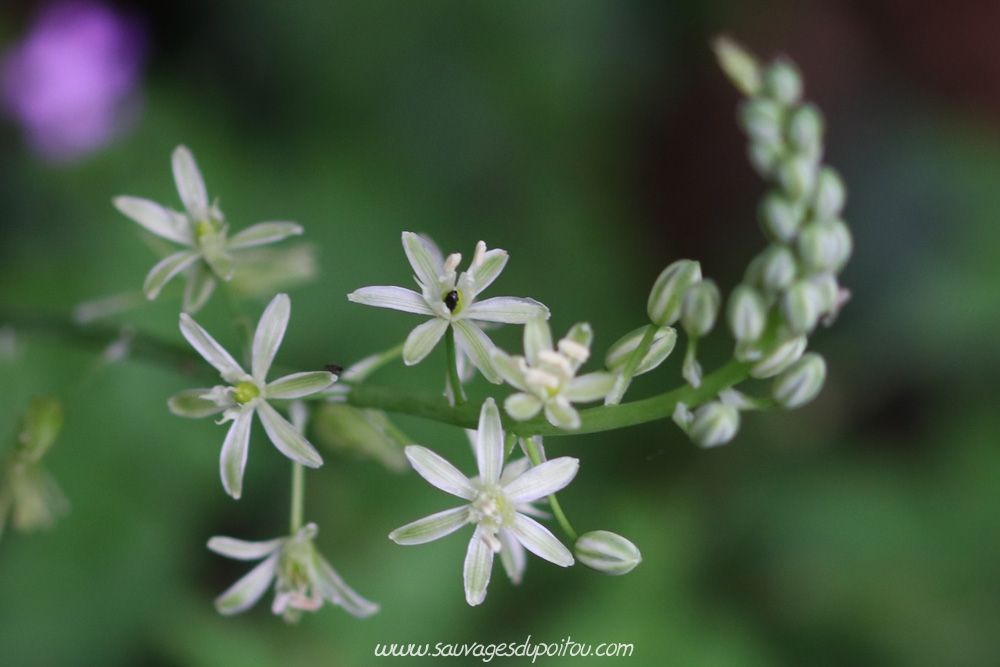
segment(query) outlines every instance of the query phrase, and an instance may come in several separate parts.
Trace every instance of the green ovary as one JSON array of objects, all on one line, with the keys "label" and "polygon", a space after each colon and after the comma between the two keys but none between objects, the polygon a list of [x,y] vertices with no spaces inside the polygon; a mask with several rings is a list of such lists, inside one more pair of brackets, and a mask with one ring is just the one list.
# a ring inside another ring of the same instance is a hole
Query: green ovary
[{"label": "green ovary", "polygon": [[260,389],[252,382],[245,381],[237,383],[234,387],[234,398],[239,404],[243,405],[260,396]]}]

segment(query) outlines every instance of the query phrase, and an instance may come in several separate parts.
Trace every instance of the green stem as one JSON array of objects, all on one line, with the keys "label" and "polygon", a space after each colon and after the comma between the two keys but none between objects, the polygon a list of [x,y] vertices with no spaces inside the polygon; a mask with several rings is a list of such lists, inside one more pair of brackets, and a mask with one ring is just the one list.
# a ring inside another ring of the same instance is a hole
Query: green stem
[{"label": "green stem", "polygon": [[[561,507],[555,494],[549,494],[548,498],[553,514],[564,532],[573,544],[577,541],[578,536],[570,524]],[[539,465],[543,462],[533,439],[529,437],[524,439],[527,449],[529,457],[535,466]]]},{"label": "green stem", "polygon": [[616,384],[614,393],[607,398],[605,404],[608,405],[616,405],[620,403],[630,384],[635,370],[648,351],[659,328],[654,325],[649,325],[643,337],[629,359],[626,366],[623,371],[621,377]]},{"label": "green stem", "polygon": [[449,324],[445,334],[445,343],[447,370],[447,379],[454,401],[456,407],[463,405],[466,401],[466,399],[458,371],[456,349],[453,329]]},{"label": "green stem", "polygon": [[303,520],[304,492],[304,467],[302,464],[292,461],[292,468],[291,511],[290,518],[290,535],[294,535],[301,529]]}]

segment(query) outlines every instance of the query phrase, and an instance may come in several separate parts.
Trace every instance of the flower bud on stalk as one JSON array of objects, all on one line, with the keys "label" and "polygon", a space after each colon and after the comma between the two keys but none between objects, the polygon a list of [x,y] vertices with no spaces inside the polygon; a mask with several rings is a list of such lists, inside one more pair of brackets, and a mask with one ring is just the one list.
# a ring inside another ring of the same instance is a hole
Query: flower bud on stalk
[{"label": "flower bud on stalk", "polygon": [[739,411],[734,407],[717,401],[713,401],[702,406],[694,412],[694,418],[690,426],[689,435],[694,442],[702,447],[708,448],[728,443],[733,439],[738,431],[740,423]]},{"label": "flower bud on stalk", "polygon": [[775,293],[784,291],[794,283],[798,272],[798,265],[793,252],[788,246],[776,243],[771,245],[751,261],[744,278],[745,282],[761,289],[766,293]]},{"label": "flower bud on stalk", "polygon": [[759,209],[759,221],[764,234],[770,239],[784,243],[790,243],[795,239],[803,220],[804,208],[801,204],[791,201],[779,192],[775,191],[768,194],[761,202]]},{"label": "flower bud on stalk", "polygon": [[820,354],[810,352],[806,354],[776,377],[772,389],[772,394],[778,404],[787,409],[794,409],[806,404],[815,398],[823,386],[826,375],[826,363]]},{"label": "flower bud on stalk", "polygon": [[794,200],[798,200],[810,195],[814,189],[818,170],[816,161],[812,157],[803,155],[796,155],[781,162],[778,168],[778,180],[788,196]]},{"label": "flower bud on stalk", "polygon": [[810,281],[800,280],[790,287],[783,295],[781,307],[786,324],[791,332],[795,334],[808,334],[814,329],[823,311],[823,295],[818,287]]},{"label": "flower bud on stalk", "polygon": [[700,263],[690,260],[678,260],[667,267],[658,277],[652,289],[648,300],[647,311],[652,324],[662,327],[674,324],[680,318],[681,304],[685,294],[691,286],[700,282],[702,278]]},{"label": "flower bud on stalk", "polygon": [[742,103],[739,112],[739,119],[744,130],[753,142],[773,146],[780,146],[783,140],[783,129],[785,112],[781,105],[771,100],[763,98],[754,98]]},{"label": "flower bud on stalk", "polygon": [[827,271],[837,273],[843,268],[849,258],[853,248],[853,241],[849,230],[844,222],[840,220],[833,220],[822,222],[814,222],[807,225],[803,228],[796,244],[798,255],[807,269],[811,271],[822,272]]},{"label": "flower bud on stalk", "polygon": [[762,79],[760,66],[755,57],[734,41],[724,36],[714,40],[712,47],[716,55],[721,68],[738,89],[747,96],[754,96],[760,92],[762,85]]},{"label": "flower bud on stalk", "polygon": [[779,58],[764,71],[763,81],[765,93],[780,104],[786,107],[797,104],[802,97],[803,89],[802,77],[797,67],[790,61],[784,58]]},{"label": "flower bud on stalk", "polygon": [[754,365],[750,371],[750,375],[757,379],[763,379],[775,376],[791,365],[803,355],[807,345],[807,339],[803,334],[782,341],[765,353]]},{"label": "flower bud on stalk", "polygon": [[763,333],[767,318],[767,308],[765,302],[758,292],[748,285],[742,284],[735,287],[730,296],[727,309],[727,317],[729,326],[735,340],[739,342],[758,340]]},{"label": "flower bud on stalk", "polygon": [[[673,327],[662,327],[657,329],[652,342],[644,356],[637,364],[631,375],[636,376],[652,370],[659,366],[671,353],[676,345],[677,333]],[[605,364],[608,370],[612,372],[621,373],[627,365],[632,355],[652,325],[646,325],[636,329],[622,337],[611,346],[606,355]]]},{"label": "flower bud on stalk", "polygon": [[787,131],[789,142],[797,152],[811,156],[818,157],[822,150],[824,127],[823,116],[815,105],[807,103],[797,109],[789,118]]},{"label": "flower bud on stalk", "polygon": [[692,337],[703,337],[711,331],[715,324],[720,306],[721,297],[720,292],[714,281],[709,279],[692,286],[683,297],[681,309],[681,323],[687,333]]},{"label": "flower bud on stalk", "polygon": [[635,568],[641,561],[641,555],[637,547],[629,540],[617,534],[607,531],[599,530],[586,533],[578,538],[574,548],[574,554],[579,562],[601,573],[615,576],[626,574]]},{"label": "flower bud on stalk", "polygon": [[812,206],[814,215],[817,220],[828,220],[837,218],[841,215],[846,201],[846,193],[844,185],[836,171],[829,167],[825,166],[820,169],[817,179],[815,198]]}]

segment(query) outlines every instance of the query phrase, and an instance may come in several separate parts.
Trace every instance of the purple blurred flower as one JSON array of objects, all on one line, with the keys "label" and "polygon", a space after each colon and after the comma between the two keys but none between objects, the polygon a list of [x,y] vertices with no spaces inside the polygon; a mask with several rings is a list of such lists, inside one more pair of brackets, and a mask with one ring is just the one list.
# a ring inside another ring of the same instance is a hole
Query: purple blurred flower
[{"label": "purple blurred flower", "polygon": [[61,161],[74,160],[101,147],[120,131],[137,109],[138,95],[136,91],[144,49],[144,32],[138,22],[115,13],[110,7],[85,0],[69,0],[50,4],[41,11],[26,38],[7,52],[0,64],[0,92],[5,110],[24,126],[30,146],[45,158]]}]

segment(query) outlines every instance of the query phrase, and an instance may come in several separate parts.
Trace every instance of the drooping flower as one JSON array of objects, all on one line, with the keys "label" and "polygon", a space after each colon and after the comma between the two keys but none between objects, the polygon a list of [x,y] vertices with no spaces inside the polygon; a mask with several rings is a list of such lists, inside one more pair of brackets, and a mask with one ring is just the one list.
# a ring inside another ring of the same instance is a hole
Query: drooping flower
[{"label": "drooping flower", "polygon": [[183,272],[187,279],[182,306],[185,312],[193,313],[200,309],[212,294],[218,279],[227,281],[232,278],[234,266],[231,251],[273,243],[290,236],[303,234],[302,226],[291,222],[265,222],[256,224],[230,237],[217,201],[210,205],[204,181],[192,154],[185,146],[179,146],[172,154],[173,174],[178,192],[185,207],[183,214],[148,200],[129,196],[117,196],[112,202],[122,213],[156,235],[187,247],[165,258],[155,265],[146,277],[143,289],[148,299],[155,299],[166,284],[175,276]]},{"label": "drooping flower", "polygon": [[218,370],[229,385],[220,385],[210,389],[192,389],[182,391],[170,398],[168,404],[174,414],[187,417],[203,417],[223,412],[222,422],[233,420],[223,445],[220,461],[222,482],[227,493],[235,498],[240,497],[253,414],[257,413],[270,439],[277,449],[288,458],[313,468],[322,466],[322,458],[306,438],[268,403],[268,399],[296,399],[321,391],[335,381],[335,376],[325,371],[295,373],[267,383],[266,376],[285,333],[290,315],[290,298],[284,294],[277,294],[266,308],[259,322],[253,339],[251,373],[246,373],[237,361],[185,312],[180,315],[180,326],[182,334],[201,356]]},{"label": "drooping flower", "polygon": [[593,401],[603,398],[613,389],[617,375],[601,371],[576,377],[576,372],[589,357],[593,334],[589,324],[581,323],[571,328],[567,335],[554,348],[550,328],[547,322],[539,319],[528,322],[524,330],[524,342],[525,356],[511,356],[498,349],[493,352],[493,360],[496,370],[509,383],[521,391],[510,396],[504,402],[505,409],[512,418],[519,421],[529,420],[543,410],[547,419],[551,424],[564,429],[576,429],[580,427],[580,416],[571,403]]},{"label": "drooping flower", "polygon": [[316,524],[309,523],[291,536],[262,542],[250,542],[228,537],[217,536],[210,539],[207,546],[210,550],[227,557],[240,560],[264,560],[216,599],[215,605],[219,613],[226,615],[237,614],[250,608],[261,598],[273,580],[275,593],[272,612],[283,617],[288,622],[296,622],[304,611],[317,611],[327,601],[358,617],[367,617],[379,611],[378,605],[365,599],[344,583],[337,573],[315,548],[313,541],[318,531]]},{"label": "drooping flower", "polygon": [[515,474],[504,474],[505,446],[498,408],[490,397],[481,409],[475,448],[479,477],[470,479],[447,461],[427,448],[416,445],[407,446],[405,453],[416,471],[435,487],[469,502],[464,505],[428,516],[394,530],[388,537],[400,545],[422,544],[446,536],[472,522],[476,527],[469,543],[464,566],[464,584],[467,603],[474,606],[482,603],[485,598],[495,555],[500,554],[508,573],[516,583],[524,569],[524,549],[565,568],[575,563],[572,554],[549,530],[526,514],[537,513],[529,504],[567,487],[578,471],[579,461],[573,457],[559,457]]},{"label": "drooping flower", "polygon": [[487,250],[484,241],[478,241],[470,267],[459,275],[455,272],[462,258],[457,252],[444,259],[438,248],[426,238],[410,232],[403,232],[402,239],[404,250],[415,273],[420,292],[401,287],[389,286],[362,287],[347,296],[354,302],[429,316],[434,318],[418,326],[408,335],[403,350],[403,360],[408,365],[414,365],[426,357],[442,338],[449,326],[453,328],[458,346],[490,382],[502,382],[492,365],[490,355],[495,346],[480,326],[483,322],[522,324],[536,318],[548,319],[549,311],[544,305],[530,298],[508,297],[495,297],[480,301],[475,300],[501,273],[508,260],[508,252],[499,249]]}]

